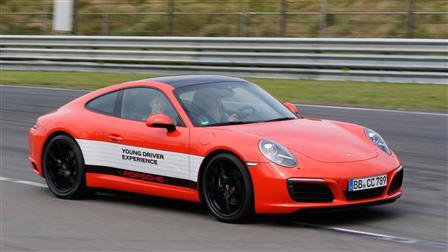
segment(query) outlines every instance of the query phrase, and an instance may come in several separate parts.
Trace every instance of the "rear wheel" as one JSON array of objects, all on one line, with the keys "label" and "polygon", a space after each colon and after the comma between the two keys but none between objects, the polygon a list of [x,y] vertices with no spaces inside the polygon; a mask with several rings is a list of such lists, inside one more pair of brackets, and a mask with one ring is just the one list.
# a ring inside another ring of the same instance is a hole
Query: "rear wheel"
[{"label": "rear wheel", "polygon": [[58,197],[67,199],[76,198],[83,196],[88,192],[85,181],[84,167],[84,163],[81,151],[75,141],[70,137],[66,135],[58,135],[50,140],[44,151],[43,160],[43,169],[45,178],[50,191]]},{"label": "rear wheel", "polygon": [[254,213],[253,208],[253,188],[249,172],[241,160],[230,154],[224,153],[213,157],[207,165],[202,177],[202,197],[208,208],[213,214],[217,218],[221,221],[234,223],[246,221],[252,217]]}]

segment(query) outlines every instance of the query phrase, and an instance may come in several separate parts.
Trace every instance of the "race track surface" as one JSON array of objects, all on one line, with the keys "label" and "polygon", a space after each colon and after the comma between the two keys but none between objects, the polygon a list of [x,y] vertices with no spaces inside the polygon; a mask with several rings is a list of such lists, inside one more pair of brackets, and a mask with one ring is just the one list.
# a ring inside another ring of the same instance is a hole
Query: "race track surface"
[{"label": "race track surface", "polygon": [[58,251],[100,250],[104,251],[121,250],[170,251],[174,250],[191,251],[366,251],[447,251],[447,115],[375,110],[363,110],[303,105],[298,107],[304,116],[334,119],[356,123],[370,127],[381,133],[392,148],[397,152],[405,167],[405,192],[401,199],[393,204],[330,214],[282,216],[262,216],[252,223],[240,225],[219,223],[200,205],[148,196],[134,196],[102,193],[85,200],[58,200],[43,186],[44,180],[33,173],[27,162],[28,149],[27,132],[38,117],[85,93],[85,91],[61,90],[1,86],[1,200],[1,251],[53,250]]}]

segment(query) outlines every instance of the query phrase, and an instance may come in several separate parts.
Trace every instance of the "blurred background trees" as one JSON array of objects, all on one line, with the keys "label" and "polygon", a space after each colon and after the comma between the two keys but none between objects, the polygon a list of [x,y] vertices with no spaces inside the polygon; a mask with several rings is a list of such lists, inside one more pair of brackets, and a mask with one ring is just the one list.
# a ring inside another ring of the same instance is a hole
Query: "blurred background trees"
[{"label": "blurred background trees", "polygon": [[[76,22],[73,34],[84,35],[114,35],[179,36],[218,36],[331,37],[425,38],[448,38],[448,0],[442,0],[209,0],[205,1],[195,0],[76,0]],[[51,29],[53,0],[0,0],[1,19],[0,30],[2,34],[54,34]]]}]

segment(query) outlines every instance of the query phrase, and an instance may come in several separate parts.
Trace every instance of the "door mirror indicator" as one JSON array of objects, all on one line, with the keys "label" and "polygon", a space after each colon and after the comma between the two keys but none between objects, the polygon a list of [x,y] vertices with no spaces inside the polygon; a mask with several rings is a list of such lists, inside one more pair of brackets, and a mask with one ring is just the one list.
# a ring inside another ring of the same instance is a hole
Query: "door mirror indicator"
[{"label": "door mirror indicator", "polygon": [[283,105],[289,110],[293,113],[297,115],[299,115],[299,111],[295,105],[289,102],[284,102]]},{"label": "door mirror indicator", "polygon": [[173,132],[176,130],[176,126],[174,122],[173,122],[171,118],[164,114],[154,114],[156,115],[152,115],[146,120],[146,124],[148,127],[159,128],[163,128],[167,129],[168,132]]}]

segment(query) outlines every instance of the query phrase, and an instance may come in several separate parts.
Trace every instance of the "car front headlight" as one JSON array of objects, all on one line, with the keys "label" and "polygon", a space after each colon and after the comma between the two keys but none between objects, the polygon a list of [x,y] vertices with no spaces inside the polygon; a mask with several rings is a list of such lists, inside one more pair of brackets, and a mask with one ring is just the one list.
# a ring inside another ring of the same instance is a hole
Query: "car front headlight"
[{"label": "car front headlight", "polygon": [[378,133],[371,129],[367,128],[366,127],[365,132],[366,136],[379,148],[385,152],[389,155],[391,155],[391,151],[387,145],[384,139]]},{"label": "car front headlight", "polygon": [[297,164],[296,158],[294,156],[287,148],[273,141],[269,140],[261,140],[259,143],[259,148],[261,153],[269,160],[276,164],[287,167],[295,167]]}]

